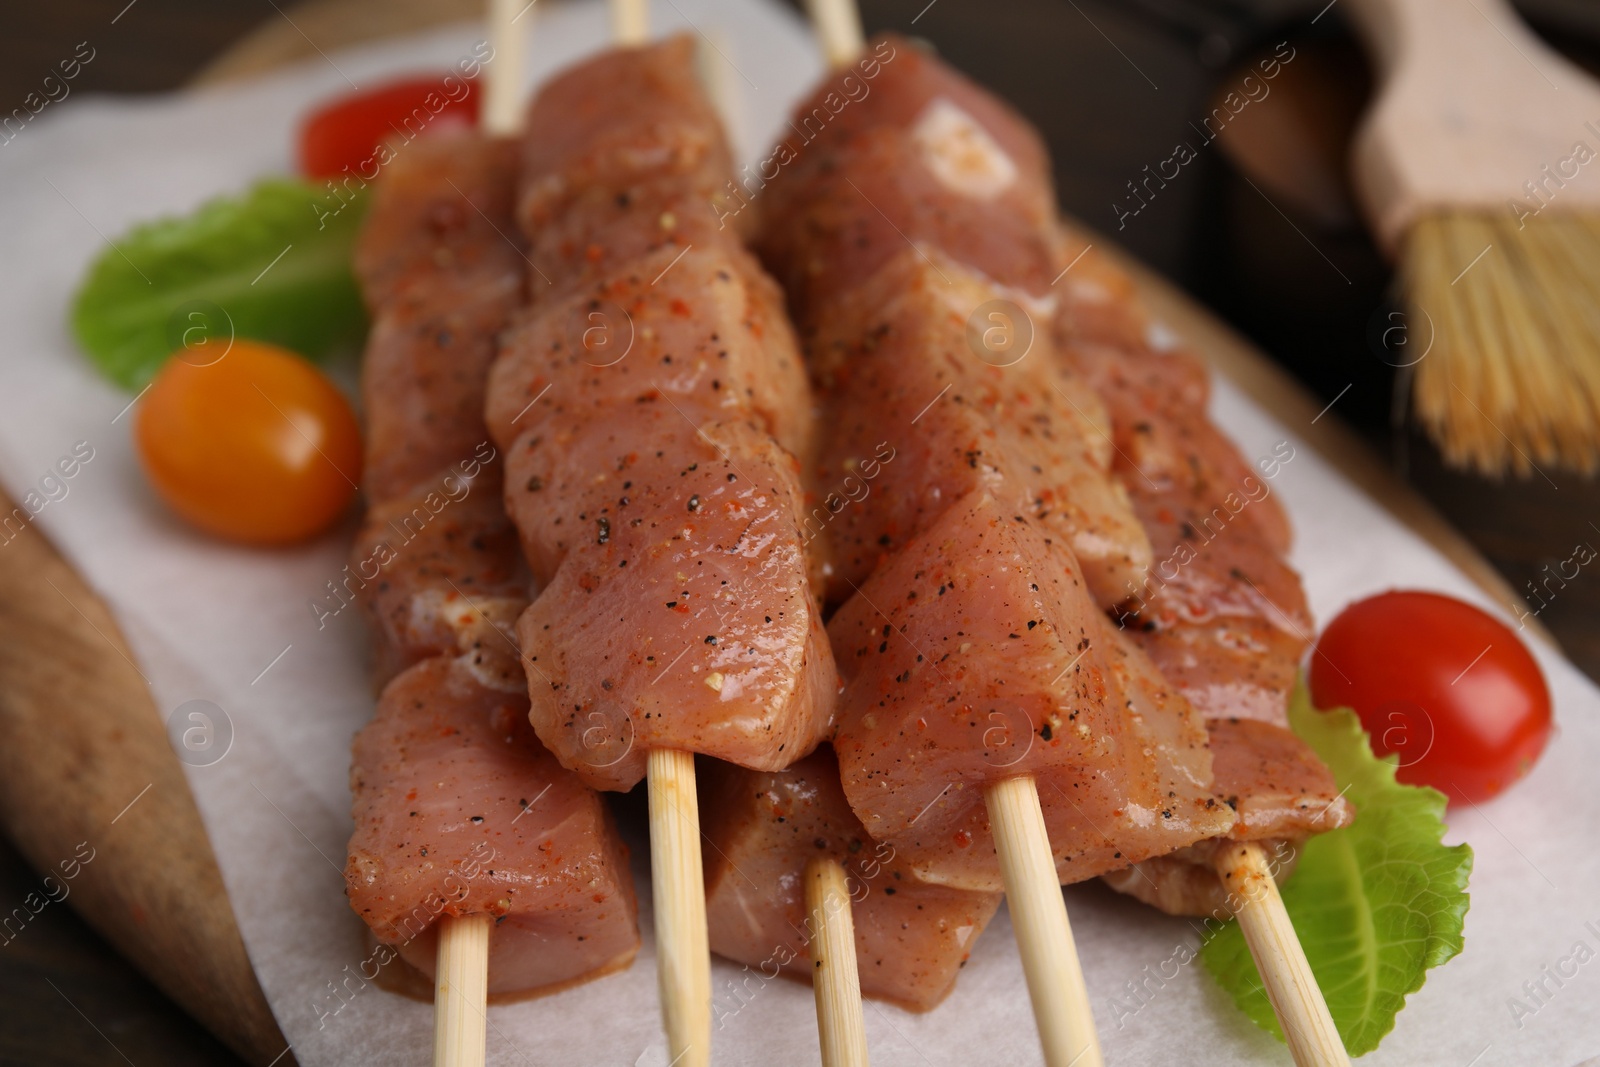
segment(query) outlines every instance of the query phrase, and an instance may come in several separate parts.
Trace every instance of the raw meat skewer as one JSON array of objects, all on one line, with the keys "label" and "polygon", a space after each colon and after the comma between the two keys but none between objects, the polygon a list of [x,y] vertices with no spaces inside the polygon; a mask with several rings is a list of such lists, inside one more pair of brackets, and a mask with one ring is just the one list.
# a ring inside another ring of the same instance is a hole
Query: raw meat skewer
[{"label": "raw meat skewer", "polygon": [[623,791],[648,778],[658,971],[670,1059],[687,1067],[708,1062],[711,1030],[710,980],[693,755],[697,752],[756,768],[779,769],[809,751],[829,732],[837,684],[800,533],[799,455],[808,448],[810,407],[803,371],[777,288],[731,233],[721,233],[709,204],[732,169],[720,123],[697,82],[688,38],[610,50],[551,79],[527,112],[519,218],[530,243],[530,305],[509,330],[491,377],[486,421],[507,458],[506,501],[541,593],[518,622],[536,731],[561,762],[594,787]]},{"label": "raw meat skewer", "polygon": [[501,465],[482,423],[482,396],[496,335],[520,297],[522,255],[495,232],[494,215],[509,220],[515,160],[513,145],[474,134],[442,135],[409,146],[387,166],[358,250],[357,265],[374,318],[363,379],[368,419],[368,514],[352,556],[351,576],[374,630],[379,679],[385,683],[374,718],[354,739],[351,776],[355,825],[346,870],[349,900],[383,945],[435,981],[436,1052],[452,1062],[482,1062],[486,997],[546,990],[627,965],[639,946],[627,857],[602,801],[540,746],[526,722],[526,689],[509,626],[526,602],[528,577],[498,495]]},{"label": "raw meat skewer", "polygon": [[[802,307],[819,305],[814,294],[842,291],[863,283],[882,260],[882,249],[894,250],[906,241],[926,257],[926,250],[954,240],[973,264],[1013,288],[1023,307],[1021,317],[1027,321],[1030,312],[1044,322],[1085,320],[1090,338],[1109,351],[1084,366],[1071,367],[1101,384],[1107,379],[1105,364],[1119,370],[1119,353],[1110,351],[1109,340],[1125,323],[1126,286],[1106,285],[1103,277],[1082,278],[1096,265],[1091,258],[1067,281],[1074,294],[1057,308],[1052,286],[1077,265],[1082,246],[1055,255],[1066,243],[1055,235],[1054,208],[1041,153],[1032,147],[1037,140],[997,103],[928,69],[934,64],[919,57],[890,77],[903,82],[899,98],[881,80],[870,89],[879,98],[866,102],[864,94],[828,107],[838,118],[826,132],[834,146],[847,138],[849,158],[871,160],[894,177],[874,185],[857,171],[858,187],[842,189],[834,208],[823,198],[800,205],[810,213],[804,223],[790,227],[789,245],[778,244],[778,259],[796,266],[787,272]],[[1337,826],[1348,818],[1348,811],[1331,787],[1331,778],[1304,746],[1276,722],[1255,692],[1270,693],[1261,683],[1283,672],[1276,658],[1278,624],[1258,625],[1237,607],[1266,598],[1260,586],[1286,588],[1272,568],[1279,566],[1271,549],[1263,553],[1265,562],[1229,566],[1222,557],[1237,553],[1243,535],[1228,534],[1232,541],[1191,571],[1201,575],[1197,599],[1193,582],[1179,582],[1176,596],[1155,597],[1157,609],[1148,613],[1133,635],[1182,694],[1193,694],[1194,707],[1212,716],[1219,700],[1231,703],[1232,714],[1211,718],[1211,743],[1218,751],[1216,776],[1219,795],[1239,807],[1239,826],[1170,856],[1151,851],[1127,876],[1118,876],[1119,888],[1138,880],[1141,898],[1145,884],[1172,895],[1209,879],[1211,896],[1222,897],[1225,891],[1207,868],[1212,863],[1223,864],[1231,886],[1239,881],[1230,861],[1235,852],[1228,838],[1250,838],[1282,827],[1300,835]],[[1189,509],[1183,460],[1199,460],[1191,480],[1204,484],[1203,472],[1224,477],[1243,465],[1200,414],[1205,401],[1203,383],[1198,396],[1183,397],[1187,417],[1174,419],[1171,411],[1148,412],[1124,419],[1128,392],[1106,394],[1117,432],[1118,475],[1153,543],[1170,549],[1168,528],[1180,526],[1170,515]],[[971,202],[1003,205],[1007,197],[1024,209],[1019,218],[1032,217],[1037,237],[997,242],[1008,221],[979,206],[965,212],[939,200],[938,188],[912,172],[931,170],[946,188],[961,189]],[[887,130],[874,130],[864,112],[875,112],[889,123],[913,128],[912,154],[907,156]],[[1149,597],[1149,582],[1127,582],[1121,597],[1106,598],[1106,586],[1097,586],[1097,600],[1127,620],[1130,611],[1115,600],[1136,597],[1141,587]],[[790,194],[798,183],[803,190],[807,177],[790,173],[781,178],[779,215],[798,211]],[[1172,472],[1128,461],[1128,455],[1162,458],[1160,444],[1169,445]],[[856,263],[839,271],[816,265],[840,266],[817,247],[850,248]],[[1283,611],[1294,613],[1299,584],[1285,568],[1290,596],[1279,597]],[[1157,448],[1139,447],[1138,433],[1148,434],[1152,423],[1156,425]],[[1168,500],[1161,497],[1167,472],[1180,487]],[[1129,375],[1142,385],[1145,376],[1155,381],[1154,369],[1130,371]],[[868,243],[878,225],[890,231],[885,241]],[[873,208],[845,206],[852,191]],[[1257,507],[1264,527],[1270,527],[1274,509]],[[1261,859],[1258,844],[1243,849],[1245,858]],[[1235,694],[1255,701],[1248,709],[1232,701]],[[1113,426],[1096,426],[1110,446]],[[848,695],[844,715],[845,730],[852,730]],[[1265,646],[1269,654],[1252,658],[1248,650]],[[1025,199],[1030,188],[1041,193],[1031,205]],[[848,650],[839,646],[840,663],[849,663]],[[1247,587],[1242,575],[1254,574],[1257,584]],[[872,372],[846,363],[858,377]],[[845,541],[847,551],[870,540]],[[931,136],[941,126],[955,137]],[[1293,678],[1293,655],[1286,662],[1287,677]],[[892,527],[885,530],[885,545],[897,534]],[[798,259],[794,256],[796,232],[801,235]],[[1142,343],[1146,333],[1142,322],[1135,333]],[[799,151],[813,154],[827,150],[809,146]],[[794,170],[804,172],[809,164],[803,159]],[[1184,870],[1197,872],[1190,879],[1179,877]],[[1323,1024],[1320,1033],[1332,1034],[1331,1026]],[[988,226],[972,227],[973,220],[983,220]],[[891,594],[891,588],[883,588],[879,600]],[[1295,629],[1292,614],[1283,625]],[[824,344],[838,334],[823,333]],[[941,260],[942,274],[953,271]],[[858,562],[847,555],[845,565]],[[901,196],[899,203],[883,198]],[[835,162],[836,173],[846,168]]]},{"label": "raw meat skewer", "polygon": [[[1048,1063],[1055,1067],[1073,1064],[1095,1067],[1102,1061],[1085,985],[1062,896],[1035,780],[1029,775],[1002,778],[985,787],[985,800],[1036,1020]],[[831,66],[837,69],[855,62],[865,49],[851,0],[817,0],[810,9]]]}]

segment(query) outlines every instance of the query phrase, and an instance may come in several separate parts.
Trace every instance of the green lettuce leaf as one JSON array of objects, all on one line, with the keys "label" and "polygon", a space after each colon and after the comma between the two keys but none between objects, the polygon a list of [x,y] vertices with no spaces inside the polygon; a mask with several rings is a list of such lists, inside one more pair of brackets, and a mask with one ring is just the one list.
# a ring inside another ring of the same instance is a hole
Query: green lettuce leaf
[{"label": "green lettuce leaf", "polygon": [[[1298,868],[1282,890],[1283,899],[1348,1052],[1356,1057],[1374,1049],[1391,1030],[1407,995],[1422,987],[1427,969],[1443,964],[1462,950],[1472,853],[1469,845],[1443,846],[1445,796],[1437,790],[1396,783],[1394,757],[1376,759],[1357,717],[1347,709],[1316,711],[1302,684],[1290,702],[1290,725],[1326,762],[1358,813],[1354,823],[1343,829],[1311,838],[1303,847]],[[1238,924],[1231,922],[1203,947],[1201,955],[1208,970],[1254,1023],[1283,1038]]]},{"label": "green lettuce leaf", "polygon": [[238,336],[273,342],[312,358],[360,341],[365,328],[365,313],[351,268],[354,244],[367,201],[361,193],[342,201],[306,181],[268,178],[241,196],[211,200],[188,216],[145,223],[120,236],[92,264],[75,297],[70,315],[73,332],[98,369],[115,383],[130,390],[141,388],[175,349],[208,338]]}]

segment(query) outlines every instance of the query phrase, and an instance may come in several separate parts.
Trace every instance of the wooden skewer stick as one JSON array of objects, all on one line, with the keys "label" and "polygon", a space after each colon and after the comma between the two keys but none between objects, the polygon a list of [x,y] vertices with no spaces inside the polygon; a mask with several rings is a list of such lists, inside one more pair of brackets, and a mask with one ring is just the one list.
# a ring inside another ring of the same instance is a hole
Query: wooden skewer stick
[{"label": "wooden skewer stick", "polygon": [[867,1067],[868,1061],[850,894],[845,869],[833,858],[817,858],[808,863],[805,873],[807,906],[813,931],[808,950],[813,963],[812,978],[823,1067]]},{"label": "wooden skewer stick", "polygon": [[489,136],[514,136],[519,132],[522,118],[521,80],[525,65],[525,32],[515,22],[528,8],[518,0],[488,0],[489,39],[493,56],[485,66],[485,97],[482,115],[482,127]]},{"label": "wooden skewer stick", "polygon": [[864,38],[858,10],[854,0],[805,0],[808,13],[814,25],[829,66],[835,68],[847,66],[857,58],[864,49]]},{"label": "wooden skewer stick", "polygon": [[648,4],[647,0],[611,0],[610,9],[613,35],[619,46],[634,47],[644,44],[649,36]]},{"label": "wooden skewer stick", "polygon": [[435,1024],[434,1067],[484,1067],[486,1055],[486,1017],[489,938],[493,919],[485,914],[441,919],[439,926],[435,991]]},{"label": "wooden skewer stick", "polygon": [[985,789],[985,799],[1017,943],[1047,1064],[1052,1067],[1099,1067],[1102,1061],[1095,1027],[1034,779],[1026,776],[1004,780]]},{"label": "wooden skewer stick", "polygon": [[1257,842],[1229,843],[1217,853],[1213,863],[1235,908],[1235,913],[1297,1067],[1348,1067],[1350,1061],[1287,912],[1262,847]]},{"label": "wooden skewer stick", "polygon": [[648,756],[648,790],[652,867],[651,872],[659,989],[669,1048],[669,1062],[676,1067],[705,1067],[709,1062],[711,1027],[711,987],[709,950],[694,761],[691,753],[671,750],[651,750]]},{"label": "wooden skewer stick", "polygon": [[[436,964],[434,1067],[483,1067],[486,1056],[488,957],[492,917],[480,915],[442,917],[439,924]],[[486,98],[482,120],[485,133],[491,136],[512,136],[518,132],[521,120],[520,83],[524,60],[524,34],[513,23],[522,9],[517,0],[488,0],[489,38],[494,56],[486,66]]]}]

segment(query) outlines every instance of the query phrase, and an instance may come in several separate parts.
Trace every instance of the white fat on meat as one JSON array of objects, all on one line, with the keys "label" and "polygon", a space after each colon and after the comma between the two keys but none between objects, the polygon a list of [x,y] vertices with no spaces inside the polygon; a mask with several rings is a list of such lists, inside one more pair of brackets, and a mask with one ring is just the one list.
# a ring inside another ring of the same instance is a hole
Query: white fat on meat
[{"label": "white fat on meat", "polygon": [[948,98],[939,97],[927,105],[913,127],[912,134],[930,171],[951,191],[976,199],[991,199],[1006,191],[1017,181],[1019,173],[1015,162],[973,116]]},{"label": "white fat on meat", "polygon": [[527,684],[515,639],[515,623],[527,604],[524,598],[497,596],[467,597],[455,596],[436,589],[426,589],[413,596],[413,614],[419,618],[443,619],[455,635],[461,665],[485,688],[501,692],[523,692]]},{"label": "white fat on meat", "polygon": [[1164,323],[1158,320],[1152,320],[1146,328],[1146,343],[1154,350],[1158,352],[1168,352],[1177,348],[1182,344],[1182,339],[1177,333]]}]

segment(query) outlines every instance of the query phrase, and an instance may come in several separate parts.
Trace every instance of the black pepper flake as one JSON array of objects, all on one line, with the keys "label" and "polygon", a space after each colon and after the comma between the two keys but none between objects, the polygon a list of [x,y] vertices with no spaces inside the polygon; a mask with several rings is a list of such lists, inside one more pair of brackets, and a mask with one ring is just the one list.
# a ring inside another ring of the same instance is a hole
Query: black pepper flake
[{"label": "black pepper flake", "polygon": [[689,498],[687,506],[688,511],[693,512],[699,511],[700,503],[700,498],[697,493]]},{"label": "black pepper flake", "polygon": [[1031,630],[1035,628],[1037,624],[1037,620],[1029,620],[1027,624],[1027,629]]},{"label": "black pepper flake", "polygon": [[602,517],[597,520],[597,543],[602,545],[608,543],[610,536],[610,524],[609,519]]},{"label": "black pepper flake", "polygon": [[1042,727],[1040,733],[1041,739],[1047,742],[1051,741],[1053,737],[1053,732],[1050,724],[1047,722]]},{"label": "black pepper flake", "polygon": [[704,644],[717,645],[717,639],[716,635],[708,635],[704,640]]},{"label": "black pepper flake", "polygon": [[534,475],[529,478],[526,483],[526,489],[530,492],[537,492],[543,489],[544,483],[541,477]]}]

